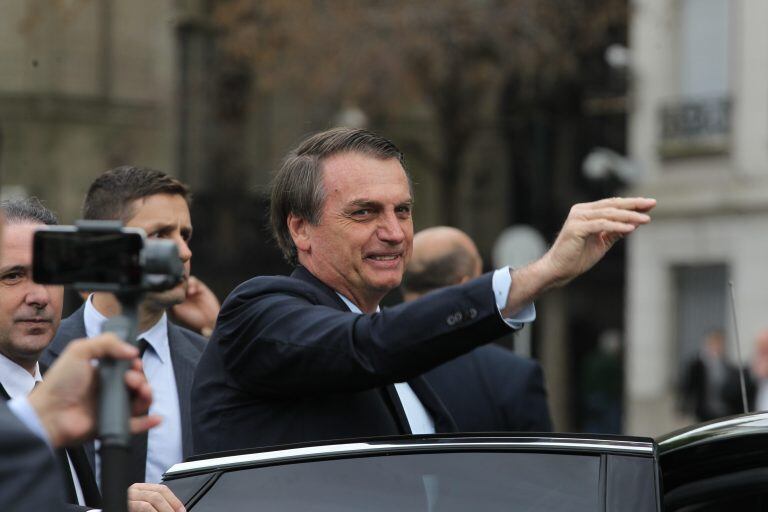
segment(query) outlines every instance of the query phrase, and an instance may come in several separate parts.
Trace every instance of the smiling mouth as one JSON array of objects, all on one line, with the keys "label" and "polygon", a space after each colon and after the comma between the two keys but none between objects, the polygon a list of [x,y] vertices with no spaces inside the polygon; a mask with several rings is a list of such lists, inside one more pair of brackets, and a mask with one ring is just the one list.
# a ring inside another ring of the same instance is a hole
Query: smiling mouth
[{"label": "smiling mouth", "polygon": [[366,257],[375,261],[392,261],[397,259],[400,258],[400,255],[374,255]]}]

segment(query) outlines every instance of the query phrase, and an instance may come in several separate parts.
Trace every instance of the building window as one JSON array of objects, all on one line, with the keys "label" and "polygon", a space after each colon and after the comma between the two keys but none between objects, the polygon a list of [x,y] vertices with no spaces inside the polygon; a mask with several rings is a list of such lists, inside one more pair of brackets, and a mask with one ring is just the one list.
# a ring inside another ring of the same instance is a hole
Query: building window
[{"label": "building window", "polygon": [[678,0],[678,38],[676,67],[678,88],[676,97],[661,106],[661,135],[660,154],[664,157],[675,157],[712,154],[723,154],[728,152],[731,127],[730,70],[729,62],[731,23],[731,9],[728,0]]}]

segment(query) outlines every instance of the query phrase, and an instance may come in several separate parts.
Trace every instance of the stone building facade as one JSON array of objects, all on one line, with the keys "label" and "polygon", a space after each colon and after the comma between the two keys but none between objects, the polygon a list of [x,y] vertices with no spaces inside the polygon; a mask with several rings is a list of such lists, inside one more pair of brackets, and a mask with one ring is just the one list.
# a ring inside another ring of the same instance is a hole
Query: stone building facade
[{"label": "stone building facade", "polygon": [[[735,326],[740,332],[744,362],[750,357],[754,337],[759,330],[768,327],[768,265],[768,79],[768,3],[745,0],[635,0],[633,4],[630,33],[632,87],[628,142],[630,156],[642,171],[640,183],[630,192],[659,199],[652,223],[628,238],[626,317],[626,432],[649,435],[665,432],[692,420],[679,414],[677,390],[685,362],[694,357],[707,330],[720,327],[727,332],[729,357],[736,361]],[[730,291],[734,296],[738,322],[734,326]]]}]

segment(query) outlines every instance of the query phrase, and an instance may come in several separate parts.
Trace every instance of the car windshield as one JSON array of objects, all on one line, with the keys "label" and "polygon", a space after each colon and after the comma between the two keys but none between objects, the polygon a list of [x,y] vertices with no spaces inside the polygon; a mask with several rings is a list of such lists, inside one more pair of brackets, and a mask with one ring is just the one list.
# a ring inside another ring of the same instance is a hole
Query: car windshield
[{"label": "car windshield", "polygon": [[458,452],[378,456],[305,462],[227,472],[223,474],[214,487],[193,507],[194,511],[246,510],[317,511],[470,511],[523,510],[532,512],[593,511],[599,508],[598,488],[600,460],[599,456],[531,453],[476,453]]}]

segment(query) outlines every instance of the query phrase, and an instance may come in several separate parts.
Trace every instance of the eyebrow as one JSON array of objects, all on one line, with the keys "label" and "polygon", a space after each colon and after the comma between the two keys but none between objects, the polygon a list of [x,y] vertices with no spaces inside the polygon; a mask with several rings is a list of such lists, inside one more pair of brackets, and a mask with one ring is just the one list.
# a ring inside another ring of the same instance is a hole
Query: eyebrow
[{"label": "eyebrow", "polygon": [[366,199],[358,199],[351,201],[348,205],[349,208],[358,208],[362,207],[373,208],[378,208],[383,205],[379,202],[375,201]]},{"label": "eyebrow", "polygon": [[11,266],[0,268],[0,275],[3,275],[12,272],[27,272],[30,268],[30,266],[20,265],[15,265]]},{"label": "eyebrow", "polygon": [[[152,232],[164,232],[171,231],[176,228],[176,224],[159,221],[150,225],[147,231]],[[184,233],[191,234],[193,230],[192,226],[180,226],[180,232]]]},{"label": "eyebrow", "polygon": [[[356,199],[352,201],[348,204],[348,207],[353,208],[365,207],[372,208],[377,208],[382,206],[381,202],[363,198],[364,199]],[[397,203],[397,206],[407,205],[411,206],[413,203],[412,197],[405,200]]]}]

